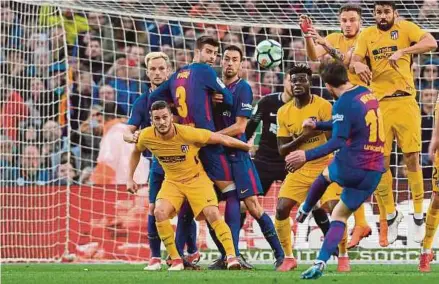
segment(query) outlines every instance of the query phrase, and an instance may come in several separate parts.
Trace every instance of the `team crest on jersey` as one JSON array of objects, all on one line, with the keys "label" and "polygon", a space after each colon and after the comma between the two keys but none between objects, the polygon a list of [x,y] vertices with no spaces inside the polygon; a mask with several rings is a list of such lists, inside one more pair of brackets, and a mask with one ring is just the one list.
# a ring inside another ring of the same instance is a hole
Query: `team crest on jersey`
[{"label": "team crest on jersey", "polygon": [[181,150],[183,153],[187,153],[189,150],[189,145],[181,145]]},{"label": "team crest on jersey", "polygon": [[395,40],[398,39],[399,35],[398,31],[396,30],[392,31],[391,30],[391,35],[390,33],[391,39]]}]

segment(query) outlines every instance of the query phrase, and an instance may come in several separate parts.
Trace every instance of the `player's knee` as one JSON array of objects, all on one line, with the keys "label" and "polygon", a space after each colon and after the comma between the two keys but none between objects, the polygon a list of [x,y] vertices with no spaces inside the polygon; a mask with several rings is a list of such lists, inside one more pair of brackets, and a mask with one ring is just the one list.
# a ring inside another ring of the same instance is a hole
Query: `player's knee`
[{"label": "player's knee", "polygon": [[352,212],[342,200],[340,202],[339,201],[332,212],[331,216],[331,220],[333,221],[338,221],[346,223],[349,217],[352,213]]},{"label": "player's knee", "polygon": [[154,203],[150,203],[148,209],[148,214],[152,216],[156,215],[154,213],[155,208],[155,204]]},{"label": "player's knee", "polygon": [[256,196],[250,196],[252,197],[247,197],[244,202],[249,212],[254,218],[259,219],[262,215],[264,211],[261,205],[260,205]]},{"label": "player's knee", "polygon": [[407,168],[408,171],[413,172],[420,170],[419,159],[419,152],[416,152],[412,153],[406,153],[404,154],[404,158]]},{"label": "player's knee", "polygon": [[154,215],[156,219],[157,222],[161,222],[166,220],[170,218],[169,214],[164,206],[157,206],[154,210]]},{"label": "player's knee", "polygon": [[203,209],[203,213],[208,223],[211,224],[216,221],[220,219],[221,217],[220,213],[217,207],[215,206],[208,206]]},{"label": "player's knee", "polygon": [[286,199],[282,198],[278,200],[278,201],[276,209],[276,219],[280,220],[284,220],[288,218],[289,218],[290,213],[291,209],[294,205],[295,204],[293,200],[289,201]]}]

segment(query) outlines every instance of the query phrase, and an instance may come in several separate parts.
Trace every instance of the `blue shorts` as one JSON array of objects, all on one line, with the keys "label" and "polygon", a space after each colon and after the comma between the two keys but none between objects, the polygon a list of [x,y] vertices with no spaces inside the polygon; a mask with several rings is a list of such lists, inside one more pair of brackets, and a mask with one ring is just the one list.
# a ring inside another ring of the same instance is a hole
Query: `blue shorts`
[{"label": "blue shorts", "polygon": [[151,203],[155,203],[156,201],[157,196],[160,189],[164,180],[165,175],[157,172],[151,171],[150,170],[149,181],[149,202]]},{"label": "blue shorts", "polygon": [[224,151],[224,148],[220,145],[209,145],[200,149],[199,156],[205,170],[212,181],[233,181],[231,167],[229,162]]},{"label": "blue shorts", "polygon": [[335,159],[329,166],[329,176],[330,180],[340,185],[343,189],[342,193],[340,198],[352,212],[356,211],[373,193],[376,189],[381,179],[382,173],[377,171],[358,169],[341,165],[341,163],[337,163]]},{"label": "blue shorts", "polygon": [[254,164],[250,156],[247,152],[237,151],[229,154],[228,157],[232,169],[233,179],[235,183],[238,196],[239,199],[242,200],[250,196],[254,196],[263,195],[264,193],[258,173]]},{"label": "blue shorts", "polygon": [[162,167],[155,156],[153,156],[152,159],[151,165],[150,172],[153,172],[164,175],[164,171]]}]

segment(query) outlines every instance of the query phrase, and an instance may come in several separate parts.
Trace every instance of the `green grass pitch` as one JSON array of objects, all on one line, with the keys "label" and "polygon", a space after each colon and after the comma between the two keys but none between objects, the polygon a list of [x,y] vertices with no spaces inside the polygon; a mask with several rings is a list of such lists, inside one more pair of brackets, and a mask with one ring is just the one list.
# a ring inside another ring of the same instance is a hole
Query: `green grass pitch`
[{"label": "green grass pitch", "polygon": [[[184,284],[215,283],[230,284],[234,283],[241,284],[247,284],[268,283],[272,284],[306,282],[300,279],[300,274],[309,266],[301,265],[295,271],[283,273],[273,271],[272,266],[266,265],[257,266],[257,270],[251,271],[192,271],[170,272],[164,270],[157,272],[149,272],[143,271],[143,265],[122,264],[3,264],[1,268],[1,284],[25,284],[29,283],[36,284],[62,284],[66,283],[95,284],[162,284],[169,283]],[[352,265],[351,273],[337,273],[335,265],[330,265],[326,270],[324,276],[317,280],[312,280],[311,283],[325,283],[374,284],[383,283],[387,284],[420,283],[427,283],[432,284],[439,283],[439,265],[432,265],[432,273],[422,274],[417,271],[417,265],[383,265]]]}]

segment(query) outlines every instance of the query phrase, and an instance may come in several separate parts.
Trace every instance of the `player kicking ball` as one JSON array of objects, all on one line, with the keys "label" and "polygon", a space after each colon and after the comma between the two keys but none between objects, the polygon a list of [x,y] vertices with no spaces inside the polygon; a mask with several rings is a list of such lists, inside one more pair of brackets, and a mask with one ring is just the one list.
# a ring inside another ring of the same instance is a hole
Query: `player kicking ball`
[{"label": "player kicking ball", "polygon": [[303,122],[303,127],[315,130],[327,131],[332,130],[332,137],[328,142],[316,148],[308,150],[298,150],[288,155],[286,159],[287,165],[297,170],[306,163],[320,158],[338,150],[332,162],[314,182],[309,191],[305,201],[299,209],[296,218],[298,222],[303,222],[325,192],[331,182],[339,184],[343,189],[340,200],[332,212],[330,228],[326,235],[321,249],[318,256],[313,265],[300,276],[304,279],[316,279],[322,276],[326,263],[337,248],[338,243],[342,240],[348,218],[374,193],[384,171],[384,132],[382,119],[377,100],[370,90],[364,87],[352,85],[349,81],[346,67],[341,63],[335,62],[322,66],[321,76],[326,87],[336,100],[332,113],[332,120],[324,122],[316,122],[310,118]]},{"label": "player kicking ball", "polygon": [[212,182],[207,175],[197,155],[201,147],[210,144],[218,144],[247,151],[251,148],[246,143],[231,137],[214,133],[208,130],[190,127],[173,123],[173,116],[170,108],[165,101],[157,101],[151,105],[151,118],[153,126],[146,128],[142,131],[130,158],[129,179],[127,183],[127,191],[134,193],[138,190],[138,186],[133,180],[135,170],[139,162],[141,153],[147,149],[156,156],[165,173],[165,178],[157,196],[156,205],[154,212],[158,233],[171,259],[172,264],[168,271],[184,270],[184,263],[176,247],[173,228],[169,220],[180,210],[185,199],[187,199],[193,211],[195,217],[199,219],[205,218],[214,230],[217,237],[226,251],[227,259],[227,268],[233,270],[242,268],[235,254],[235,250],[230,229],[222,219],[218,207],[218,203]]}]

